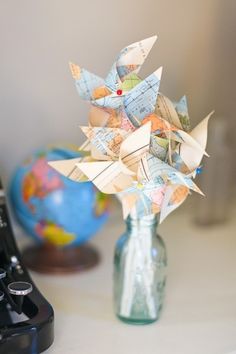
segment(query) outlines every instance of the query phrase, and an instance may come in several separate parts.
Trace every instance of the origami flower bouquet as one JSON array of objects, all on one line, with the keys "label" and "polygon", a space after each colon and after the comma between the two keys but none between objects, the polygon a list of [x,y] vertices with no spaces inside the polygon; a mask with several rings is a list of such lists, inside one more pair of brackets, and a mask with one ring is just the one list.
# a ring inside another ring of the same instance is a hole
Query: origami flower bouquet
[{"label": "origami flower bouquet", "polygon": [[[174,210],[181,205],[191,191],[203,194],[194,182],[194,178],[199,171],[202,158],[206,153],[207,131],[208,121],[212,113],[200,122],[192,131],[185,96],[176,104],[159,92],[162,68],[160,68],[143,80],[138,74],[156,39],[156,36],[132,44],[121,51],[105,79],[101,78],[74,64],[70,64],[71,71],[80,97],[90,103],[89,124],[81,128],[87,139],[80,149],[85,151],[85,156],[77,159],[51,162],[50,165],[66,176],[75,181],[92,181],[100,191],[110,194],[116,194],[122,203],[123,215],[125,220],[129,215],[139,220],[149,215],[159,214],[160,223]],[[147,261],[138,259],[126,271],[126,275],[138,262],[143,264]],[[129,246],[133,254],[138,247],[137,245]],[[131,308],[125,312],[127,317],[131,311]]]}]

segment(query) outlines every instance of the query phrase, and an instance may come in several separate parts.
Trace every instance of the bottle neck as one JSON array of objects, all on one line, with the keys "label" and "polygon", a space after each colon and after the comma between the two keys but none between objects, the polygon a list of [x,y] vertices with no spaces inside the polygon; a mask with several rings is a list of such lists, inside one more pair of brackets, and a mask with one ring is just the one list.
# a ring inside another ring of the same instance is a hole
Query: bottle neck
[{"label": "bottle neck", "polygon": [[156,233],[156,229],[158,225],[158,218],[156,214],[152,214],[145,216],[143,216],[139,218],[135,215],[130,214],[126,220],[127,230],[132,233],[143,234],[151,233]]}]

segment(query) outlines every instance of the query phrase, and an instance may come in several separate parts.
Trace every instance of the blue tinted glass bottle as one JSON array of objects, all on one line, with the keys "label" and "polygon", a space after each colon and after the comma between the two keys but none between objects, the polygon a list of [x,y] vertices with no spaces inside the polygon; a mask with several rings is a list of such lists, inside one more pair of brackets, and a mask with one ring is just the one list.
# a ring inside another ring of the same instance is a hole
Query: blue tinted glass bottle
[{"label": "blue tinted glass bottle", "polygon": [[116,315],[125,322],[135,324],[147,324],[156,321],[159,317],[163,304],[166,276],[167,257],[164,243],[160,236],[156,234],[157,223],[157,219],[156,215],[150,215],[140,218],[136,218],[131,216],[126,220],[127,228],[126,232],[121,236],[116,245],[114,260],[114,306]]}]

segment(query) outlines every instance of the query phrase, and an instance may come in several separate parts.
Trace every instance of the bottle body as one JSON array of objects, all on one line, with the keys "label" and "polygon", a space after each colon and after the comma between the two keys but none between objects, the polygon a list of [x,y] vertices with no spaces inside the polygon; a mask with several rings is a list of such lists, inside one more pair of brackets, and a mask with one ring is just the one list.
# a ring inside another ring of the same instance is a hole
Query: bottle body
[{"label": "bottle body", "polygon": [[114,262],[114,306],[116,315],[125,322],[135,324],[147,324],[156,321],[159,317],[163,305],[166,276],[167,257],[164,243],[160,236],[156,234],[156,227],[157,225],[156,216],[152,215],[137,219],[130,217],[127,220],[127,230],[117,242],[115,251]]}]

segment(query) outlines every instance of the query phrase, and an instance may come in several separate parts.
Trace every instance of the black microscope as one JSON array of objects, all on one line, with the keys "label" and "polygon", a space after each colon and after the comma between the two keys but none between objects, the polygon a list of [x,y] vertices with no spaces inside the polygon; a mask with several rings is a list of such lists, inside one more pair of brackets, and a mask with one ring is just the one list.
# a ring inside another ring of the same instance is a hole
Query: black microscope
[{"label": "black microscope", "polygon": [[51,306],[37,289],[27,271],[22,263],[21,257],[15,241],[7,210],[4,191],[0,179],[0,354],[37,354],[42,352],[48,348],[52,343],[54,338],[54,314]]}]

